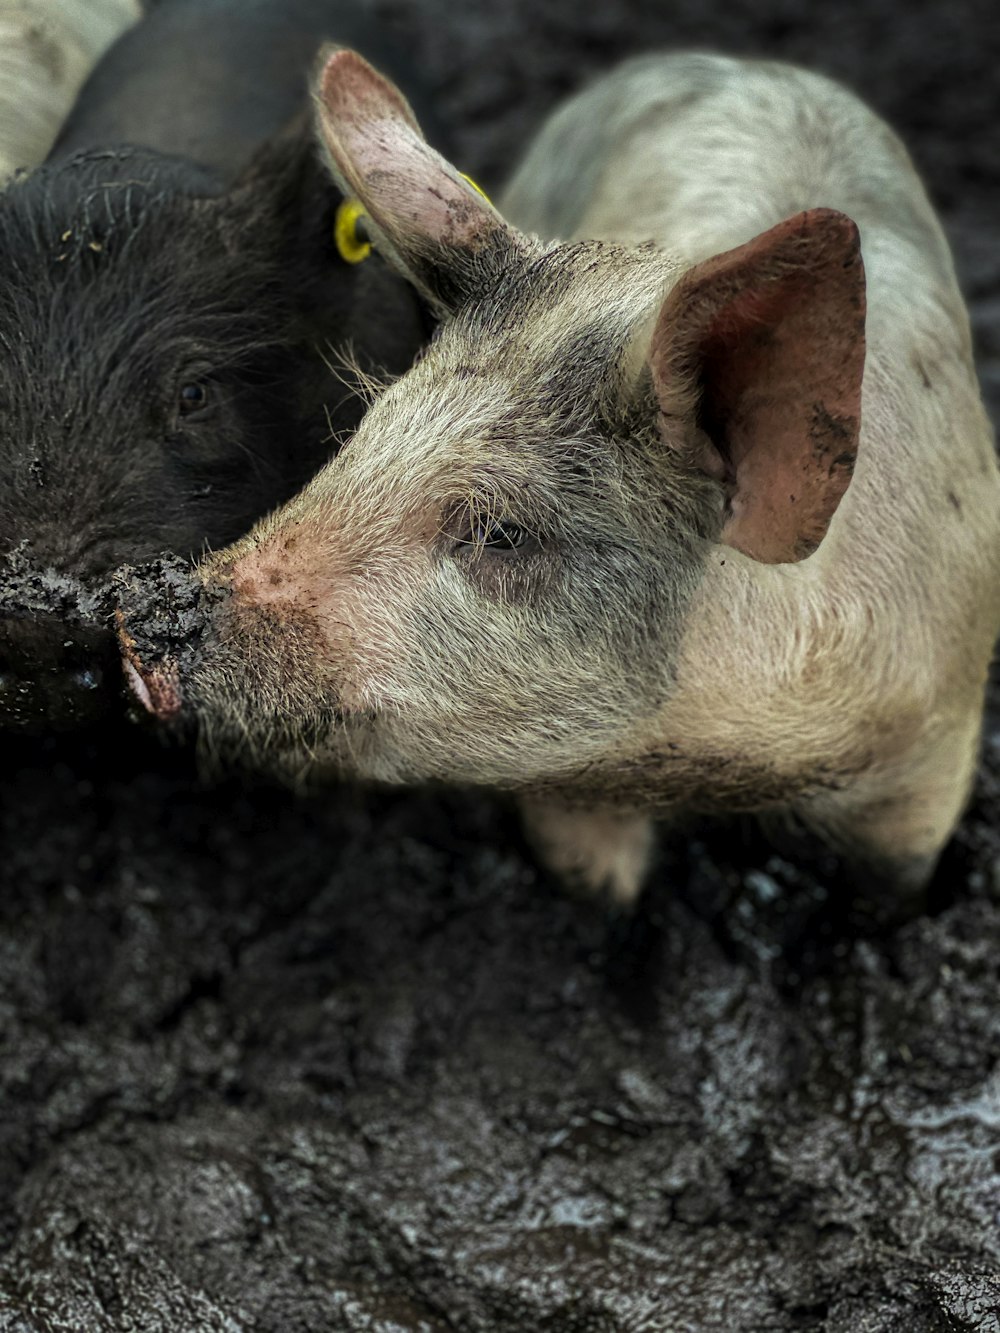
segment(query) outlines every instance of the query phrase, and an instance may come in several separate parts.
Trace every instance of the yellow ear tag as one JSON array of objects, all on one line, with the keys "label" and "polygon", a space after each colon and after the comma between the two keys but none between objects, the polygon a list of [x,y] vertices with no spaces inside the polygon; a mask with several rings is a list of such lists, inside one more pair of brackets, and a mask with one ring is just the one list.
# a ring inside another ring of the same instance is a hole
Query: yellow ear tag
[{"label": "yellow ear tag", "polygon": [[481,187],[468,175],[460,172],[459,174],[486,202],[492,206],[492,202],[489,197]]},{"label": "yellow ear tag", "polygon": [[[358,199],[346,198],[339,205],[335,216],[334,237],[338,252],[345,261],[352,264],[358,263],[368,258],[372,250],[371,242],[361,239],[358,234],[357,224],[360,219],[368,215]],[[458,173],[487,203],[491,203],[490,199],[477,183],[465,173]]]},{"label": "yellow ear tag", "polygon": [[339,254],[347,263],[356,264],[368,258],[372,250],[371,242],[360,239],[356,225],[361,217],[368,216],[358,199],[346,198],[339,205],[335,216],[334,233],[335,243]]}]

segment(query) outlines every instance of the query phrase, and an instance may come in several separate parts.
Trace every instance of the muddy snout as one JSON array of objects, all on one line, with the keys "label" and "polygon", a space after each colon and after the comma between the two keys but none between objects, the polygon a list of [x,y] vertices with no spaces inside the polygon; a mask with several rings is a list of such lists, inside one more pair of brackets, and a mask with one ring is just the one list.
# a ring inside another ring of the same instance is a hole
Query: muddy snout
[{"label": "muddy snout", "polygon": [[209,608],[227,596],[228,589],[216,585],[209,592],[195,575],[189,563],[178,558],[166,557],[138,566],[123,567],[115,573],[116,604],[114,618],[124,679],[139,708],[158,722],[182,725],[188,721],[185,682],[203,641],[209,622]]},{"label": "muddy snout", "polygon": [[175,660],[168,658],[161,661],[144,661],[122,615],[119,611],[116,615],[121,662],[126,684],[137,704],[158,722],[172,722],[178,719],[182,709],[179,666]]}]

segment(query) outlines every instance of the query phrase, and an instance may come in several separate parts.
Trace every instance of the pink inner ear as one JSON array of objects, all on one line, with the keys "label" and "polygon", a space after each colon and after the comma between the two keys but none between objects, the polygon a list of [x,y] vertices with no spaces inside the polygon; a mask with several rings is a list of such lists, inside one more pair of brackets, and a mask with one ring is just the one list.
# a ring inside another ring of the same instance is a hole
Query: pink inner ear
[{"label": "pink inner ear", "polygon": [[505,225],[496,213],[424,139],[410,107],[398,89],[353,51],[339,50],[329,57],[319,87],[321,133],[349,193],[354,193],[403,258],[410,248],[418,251],[440,246],[473,247],[486,241]]},{"label": "pink inner ear", "polygon": [[341,121],[356,119],[395,119],[403,122],[420,136],[419,125],[410,106],[397,87],[379,74],[358,53],[345,49],[333,52],[326,61],[320,81],[319,97],[331,114]]},{"label": "pink inner ear", "polygon": [[711,442],[714,456],[705,462],[706,470],[724,475],[730,490],[730,513],[722,534],[723,541],[768,564],[802,559],[818,546],[850,481],[859,438],[864,346],[864,279],[856,228],[844,215],[828,210],[816,210],[788,220],[738,249],[692,268],[665,300],[653,338],[651,364],[659,398],[667,419],[695,392],[697,421]]}]

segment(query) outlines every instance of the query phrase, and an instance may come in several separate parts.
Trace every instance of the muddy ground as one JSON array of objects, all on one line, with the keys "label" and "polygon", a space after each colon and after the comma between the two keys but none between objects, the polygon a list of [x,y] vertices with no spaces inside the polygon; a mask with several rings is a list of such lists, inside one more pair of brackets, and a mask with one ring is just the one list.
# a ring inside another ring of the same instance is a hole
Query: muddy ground
[{"label": "muddy ground", "polygon": [[[927,911],[890,931],[857,921],[833,880],[802,875],[741,830],[692,835],[666,852],[637,919],[623,925],[562,897],[538,875],[506,808],[458,794],[297,799],[263,784],[198,785],[190,758],[125,725],[60,744],[4,740],[0,781],[0,1330],[4,1333],[237,1333],[437,1333],[448,1330],[572,1333],[996,1333],[1000,1326],[1000,709],[990,723],[977,797],[935,881]],[[987,398],[1000,419],[1000,277],[997,28],[990,6],[858,0],[830,5],[608,0],[511,0],[487,6],[430,0],[419,8],[420,49],[466,168],[495,185],[531,127],[582,74],[656,42],[761,50],[806,61],[846,78],[904,131],[944,213],[973,306]],[[389,22],[404,12],[400,0],[380,0]]]}]

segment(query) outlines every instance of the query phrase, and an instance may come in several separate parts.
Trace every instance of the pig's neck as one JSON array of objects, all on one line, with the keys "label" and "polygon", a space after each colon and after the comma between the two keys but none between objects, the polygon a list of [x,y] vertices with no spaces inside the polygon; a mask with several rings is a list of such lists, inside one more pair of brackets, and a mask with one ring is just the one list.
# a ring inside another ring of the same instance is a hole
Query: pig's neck
[{"label": "pig's neck", "polygon": [[641,801],[752,808],[785,802],[804,791],[835,784],[865,765],[871,742],[871,719],[885,683],[877,679],[877,662],[863,662],[870,651],[871,627],[859,602],[831,580],[819,555],[799,565],[761,566],[724,546],[713,547],[700,585],[691,605],[673,678],[666,687],[666,700],[654,717],[645,719],[626,740],[612,768],[621,775],[620,797],[631,780]]}]

